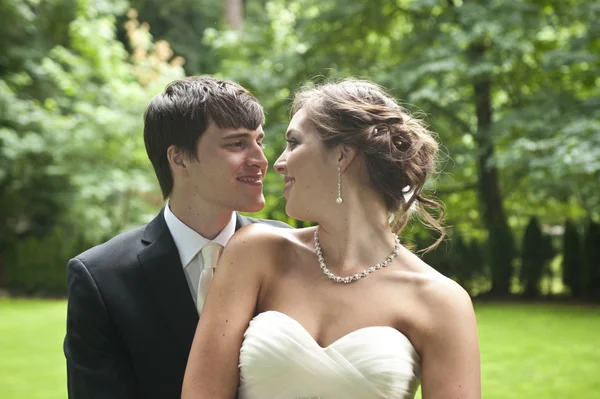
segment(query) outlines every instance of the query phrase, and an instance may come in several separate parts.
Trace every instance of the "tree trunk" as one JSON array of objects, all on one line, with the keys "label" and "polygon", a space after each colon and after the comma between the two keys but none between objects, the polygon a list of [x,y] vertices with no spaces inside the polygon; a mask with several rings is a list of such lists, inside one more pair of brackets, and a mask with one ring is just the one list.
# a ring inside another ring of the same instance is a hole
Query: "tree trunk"
[{"label": "tree trunk", "polygon": [[237,30],[241,28],[243,24],[243,0],[225,0],[225,14],[226,24],[229,29]]},{"label": "tree trunk", "polygon": [[[508,295],[510,291],[510,283],[513,271],[512,264],[515,254],[514,240],[505,216],[499,184],[498,171],[496,167],[488,164],[494,153],[494,146],[491,134],[493,111],[491,101],[491,77],[485,73],[476,77],[473,85],[477,122],[477,131],[475,137],[478,147],[477,161],[478,173],[478,192],[482,207],[484,224],[489,234],[488,238],[490,253],[490,261],[492,284],[492,293],[499,295]],[[485,47],[481,44],[473,44],[470,49],[471,60],[476,63],[482,63],[485,53]]]}]

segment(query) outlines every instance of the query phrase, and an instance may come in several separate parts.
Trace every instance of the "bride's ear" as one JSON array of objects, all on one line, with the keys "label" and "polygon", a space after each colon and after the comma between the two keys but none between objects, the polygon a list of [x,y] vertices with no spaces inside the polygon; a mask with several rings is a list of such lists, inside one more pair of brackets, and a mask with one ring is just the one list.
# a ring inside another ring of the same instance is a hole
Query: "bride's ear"
[{"label": "bride's ear", "polygon": [[357,152],[356,148],[345,145],[340,145],[337,150],[338,162],[340,165],[342,173],[350,166],[357,156]]}]

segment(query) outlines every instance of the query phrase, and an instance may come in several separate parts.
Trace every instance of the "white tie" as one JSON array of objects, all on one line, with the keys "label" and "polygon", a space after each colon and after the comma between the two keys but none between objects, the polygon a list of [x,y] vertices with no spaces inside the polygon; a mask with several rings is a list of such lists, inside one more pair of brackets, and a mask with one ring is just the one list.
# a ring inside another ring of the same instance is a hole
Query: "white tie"
[{"label": "white tie", "polygon": [[201,254],[203,262],[203,268],[201,272],[198,286],[197,305],[198,314],[201,313],[214,273],[214,269],[216,268],[219,257],[223,248],[220,244],[211,242],[202,247]]}]

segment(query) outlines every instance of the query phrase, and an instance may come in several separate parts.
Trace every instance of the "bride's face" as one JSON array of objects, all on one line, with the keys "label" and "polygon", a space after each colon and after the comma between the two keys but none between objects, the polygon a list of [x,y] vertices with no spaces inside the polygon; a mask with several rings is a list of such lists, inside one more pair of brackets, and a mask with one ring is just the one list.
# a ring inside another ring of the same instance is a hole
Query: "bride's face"
[{"label": "bride's face", "polygon": [[318,220],[320,214],[326,213],[329,207],[336,204],[337,188],[337,162],[333,151],[327,151],[312,122],[308,120],[304,111],[301,109],[293,116],[286,133],[287,146],[275,163],[274,168],[276,172],[284,176],[285,186],[283,190],[283,194],[287,200],[286,207],[286,212],[289,216],[299,220],[308,221]]}]

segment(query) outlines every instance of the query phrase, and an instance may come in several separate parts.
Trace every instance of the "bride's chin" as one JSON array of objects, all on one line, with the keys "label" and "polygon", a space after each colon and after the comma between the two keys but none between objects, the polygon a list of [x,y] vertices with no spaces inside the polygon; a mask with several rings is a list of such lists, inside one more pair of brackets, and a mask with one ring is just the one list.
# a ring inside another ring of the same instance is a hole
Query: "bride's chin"
[{"label": "bride's chin", "polygon": [[293,208],[290,204],[290,202],[288,199],[285,206],[285,212],[288,217],[296,219],[295,212],[294,213]]},{"label": "bride's chin", "polygon": [[294,219],[299,221],[306,222],[313,221],[314,219],[315,218],[311,218],[310,212],[306,212],[305,208],[303,213],[296,207],[292,204],[291,206],[289,202],[286,204],[285,211],[287,216]]},{"label": "bride's chin", "polygon": [[288,217],[298,220],[301,220],[301,215],[296,208],[293,203],[288,200],[285,207],[285,211]]}]

